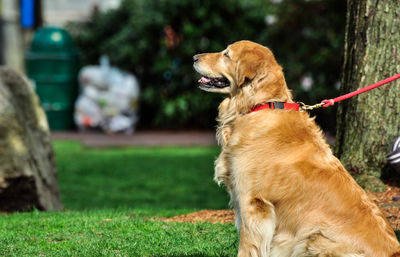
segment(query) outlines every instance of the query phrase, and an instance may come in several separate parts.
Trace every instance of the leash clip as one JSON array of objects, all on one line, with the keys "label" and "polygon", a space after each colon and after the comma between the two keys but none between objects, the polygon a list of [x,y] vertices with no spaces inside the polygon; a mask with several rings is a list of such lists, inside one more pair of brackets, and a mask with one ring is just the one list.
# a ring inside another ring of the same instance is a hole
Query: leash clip
[{"label": "leash clip", "polygon": [[307,105],[302,102],[297,102],[301,105],[300,107],[301,111],[304,111],[316,109],[321,107],[325,105],[327,103],[322,102],[314,105]]}]

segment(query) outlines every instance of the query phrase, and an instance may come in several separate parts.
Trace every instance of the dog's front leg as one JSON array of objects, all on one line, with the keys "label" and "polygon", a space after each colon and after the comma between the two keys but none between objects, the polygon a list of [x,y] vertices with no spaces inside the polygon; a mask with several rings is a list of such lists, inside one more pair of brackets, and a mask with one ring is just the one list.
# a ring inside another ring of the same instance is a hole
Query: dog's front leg
[{"label": "dog's front leg", "polygon": [[240,257],[266,257],[270,256],[270,252],[271,242],[274,234],[276,221],[274,206],[269,202],[257,197],[254,197],[240,203],[241,217],[240,241],[238,255]]}]

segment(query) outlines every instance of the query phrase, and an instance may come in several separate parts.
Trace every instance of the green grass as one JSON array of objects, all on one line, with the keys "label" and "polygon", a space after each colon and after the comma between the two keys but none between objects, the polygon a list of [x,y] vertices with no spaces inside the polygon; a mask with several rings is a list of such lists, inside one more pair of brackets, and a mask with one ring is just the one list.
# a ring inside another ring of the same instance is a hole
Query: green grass
[{"label": "green grass", "polygon": [[238,236],[233,225],[200,223],[196,224],[168,223],[158,221],[156,217],[164,216],[169,217],[202,209],[227,209],[229,200],[224,188],[219,188],[213,180],[213,163],[218,153],[218,147],[147,147],[94,149],[83,147],[80,143],[69,141],[55,141],[54,145],[58,168],[59,182],[62,201],[66,212],[32,212],[0,216],[0,256],[235,256],[237,250]]},{"label": "green grass", "polygon": [[111,210],[54,212],[45,213],[37,212],[14,214],[9,216],[3,215],[0,221],[0,256],[110,256],[234,256],[237,248],[237,235],[233,226],[220,224],[214,225],[207,223],[187,224],[167,223],[159,221],[149,221],[143,214],[121,209]]},{"label": "green grass", "polygon": [[120,207],[162,209],[202,209],[206,208],[217,209],[228,209],[228,197],[225,189],[218,187],[213,180],[213,164],[218,152],[217,147],[176,147],[150,148],[146,147],[132,148],[97,149],[86,148],[75,142],[58,141],[54,142],[59,173],[59,181],[62,201],[65,208],[74,210],[116,208]]},{"label": "green grass", "polygon": [[168,217],[201,209],[226,209],[228,201],[227,193],[213,182],[213,163],[219,151],[216,147],[149,147],[90,149],[76,142],[57,140],[54,144],[59,173],[59,181],[62,201],[66,210],[61,212],[40,212],[18,213],[10,215],[0,215],[0,256],[172,256],[236,256],[238,236],[233,224],[219,224],[199,223],[195,224],[181,223],[167,223],[157,220],[162,216]]}]

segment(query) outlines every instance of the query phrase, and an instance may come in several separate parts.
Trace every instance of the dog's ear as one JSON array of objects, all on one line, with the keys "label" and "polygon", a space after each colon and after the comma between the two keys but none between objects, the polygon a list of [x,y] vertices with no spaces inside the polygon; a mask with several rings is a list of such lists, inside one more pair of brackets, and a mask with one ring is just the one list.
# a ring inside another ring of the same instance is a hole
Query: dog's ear
[{"label": "dog's ear", "polygon": [[235,71],[236,77],[236,83],[238,87],[242,86],[249,81],[250,81],[257,75],[257,71],[259,68],[262,61],[260,57],[260,53],[254,50],[246,50],[241,53],[236,66],[236,73]]}]

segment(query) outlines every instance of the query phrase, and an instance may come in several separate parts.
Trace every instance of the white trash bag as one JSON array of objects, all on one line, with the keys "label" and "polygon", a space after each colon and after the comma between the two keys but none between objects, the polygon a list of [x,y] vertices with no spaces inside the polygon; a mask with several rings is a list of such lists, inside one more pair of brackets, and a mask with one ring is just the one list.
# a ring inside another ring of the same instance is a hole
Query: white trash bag
[{"label": "white trash bag", "polygon": [[99,128],[108,133],[123,132],[128,133],[132,133],[138,120],[137,114],[139,95],[140,91],[138,82],[134,75],[109,65],[108,57],[102,56],[100,62],[101,66],[86,66],[82,68],[79,74],[79,80],[81,89],[81,93],[75,104],[75,112],[74,117],[76,124],[80,129],[95,128]]}]

